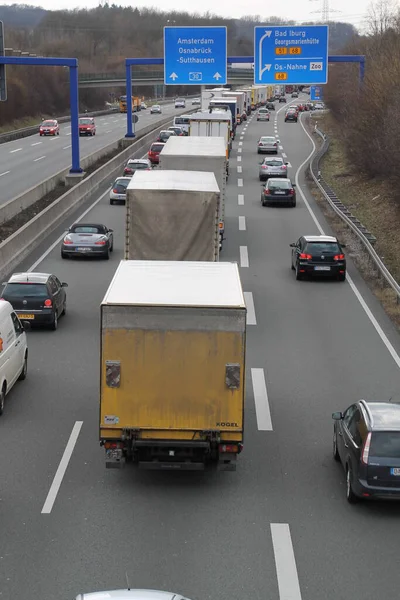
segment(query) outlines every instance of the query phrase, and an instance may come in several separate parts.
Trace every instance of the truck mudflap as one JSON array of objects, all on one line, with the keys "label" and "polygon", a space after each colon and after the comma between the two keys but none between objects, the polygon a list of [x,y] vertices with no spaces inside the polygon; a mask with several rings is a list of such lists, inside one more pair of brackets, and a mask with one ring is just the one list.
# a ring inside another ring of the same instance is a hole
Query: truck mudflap
[{"label": "truck mudflap", "polygon": [[225,454],[220,454],[219,457],[217,465],[217,469],[220,471],[236,471],[236,466],[237,454],[233,453],[223,453]]},{"label": "truck mudflap", "polygon": [[125,465],[126,460],[123,454],[123,450],[119,448],[110,448],[106,450],[106,461],[105,459],[106,468],[110,469],[112,468],[116,469],[121,468]]}]

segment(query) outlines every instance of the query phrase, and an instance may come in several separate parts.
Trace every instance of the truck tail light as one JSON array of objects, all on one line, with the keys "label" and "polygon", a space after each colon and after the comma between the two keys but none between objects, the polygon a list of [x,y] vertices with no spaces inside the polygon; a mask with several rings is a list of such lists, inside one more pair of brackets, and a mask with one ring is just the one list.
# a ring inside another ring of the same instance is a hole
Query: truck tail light
[{"label": "truck tail light", "polygon": [[238,444],[220,444],[219,447],[219,452],[222,453],[237,453],[239,452],[239,448]]},{"label": "truck tail light", "polygon": [[122,442],[116,442],[106,441],[104,444],[105,449],[120,449],[123,447]]}]

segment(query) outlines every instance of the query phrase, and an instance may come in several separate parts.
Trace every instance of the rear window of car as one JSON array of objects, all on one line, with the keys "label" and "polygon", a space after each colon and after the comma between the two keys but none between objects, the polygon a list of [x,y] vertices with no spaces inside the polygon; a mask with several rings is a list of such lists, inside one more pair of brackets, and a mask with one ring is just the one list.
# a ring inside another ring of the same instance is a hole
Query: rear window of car
[{"label": "rear window of car", "polygon": [[271,179],[268,183],[268,188],[271,189],[289,189],[292,187],[291,186],[290,182],[286,181],[271,181]]},{"label": "rear window of car", "polygon": [[56,126],[56,122],[54,121],[44,121],[43,123],[42,121],[42,126],[47,127],[52,127]]},{"label": "rear window of car", "polygon": [[115,193],[123,194],[127,192],[126,191],[128,184],[127,182],[120,182],[122,183],[118,183],[114,184],[113,189],[114,191],[115,189]]},{"label": "rear window of car", "polygon": [[151,151],[154,152],[161,152],[161,151],[164,146],[163,144],[153,144],[151,147]]},{"label": "rear window of car", "polygon": [[275,143],[275,138],[271,137],[261,137],[261,142],[268,143]]},{"label": "rear window of car", "polygon": [[128,162],[127,167],[131,168],[132,169],[146,169],[148,168],[148,164],[146,163],[140,163],[132,162]]},{"label": "rear window of car", "polygon": [[5,288],[2,297],[6,300],[10,298],[35,297],[40,297],[40,298],[48,296],[47,286],[46,284],[32,283],[8,283]]},{"label": "rear window of car", "polygon": [[188,117],[175,117],[175,119],[174,120],[176,125],[182,125],[189,124],[190,120],[190,118]]},{"label": "rear window of car", "polygon": [[283,164],[283,160],[275,159],[268,159],[264,161],[264,165],[265,164],[269,166],[282,166]]},{"label": "rear window of car", "polygon": [[370,452],[369,451],[370,456],[384,458],[400,458],[400,432],[394,432],[381,431],[377,432],[373,432],[371,437]]},{"label": "rear window of car", "polygon": [[331,253],[340,253],[340,249],[337,243],[331,242],[308,242],[307,245],[307,250],[311,252],[318,252],[324,253],[322,252]]},{"label": "rear window of car", "polygon": [[82,233],[99,234],[104,233],[104,228],[101,226],[75,226],[70,229],[70,232],[75,233]]}]

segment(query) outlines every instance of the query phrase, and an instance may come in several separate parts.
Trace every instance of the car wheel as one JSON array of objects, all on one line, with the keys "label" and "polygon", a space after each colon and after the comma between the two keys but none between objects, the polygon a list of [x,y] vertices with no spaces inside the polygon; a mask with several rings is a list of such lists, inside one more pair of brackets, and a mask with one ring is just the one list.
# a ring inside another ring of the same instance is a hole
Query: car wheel
[{"label": "car wheel", "polygon": [[258,150],[257,153],[260,154],[262,153]]},{"label": "car wheel", "polygon": [[110,199],[110,205],[114,205],[114,200],[112,199]]},{"label": "car wheel", "polygon": [[54,315],[52,323],[50,325],[50,329],[54,331],[57,330],[58,326],[58,316],[56,311],[54,314]]},{"label": "car wheel", "polygon": [[264,208],[265,204],[265,201],[262,195],[261,198],[261,204]]},{"label": "car wheel", "polygon": [[66,315],[67,308],[66,301],[65,299],[63,306],[63,309],[61,315],[64,316]]},{"label": "car wheel", "polygon": [[113,252],[114,248],[113,247],[113,242],[110,248],[110,252]]},{"label": "car wheel", "polygon": [[303,276],[303,275],[299,270],[299,266],[297,262],[296,264],[295,270],[296,276],[296,280],[301,280]]},{"label": "car wheel", "polygon": [[68,255],[62,251],[61,252],[61,258],[63,259],[67,259],[68,257]]},{"label": "car wheel", "polygon": [[108,247],[106,253],[104,253],[104,256],[103,256],[105,260],[109,260],[110,258],[110,250]]},{"label": "car wheel", "polygon": [[346,274],[342,274],[338,275],[338,281],[344,282],[346,279]]},{"label": "car wheel", "polygon": [[293,200],[291,204],[291,207],[296,207],[296,200]]},{"label": "car wheel", "polygon": [[352,471],[350,465],[347,465],[346,474],[346,495],[347,501],[351,504],[357,503],[358,502],[358,498],[354,493],[352,486]]},{"label": "car wheel", "polygon": [[59,135],[60,134],[58,130],[57,135]]},{"label": "car wheel", "polygon": [[4,384],[2,389],[0,393],[0,415],[2,415],[4,411],[5,398],[6,388],[6,384]]},{"label": "car wheel", "polygon": [[28,359],[27,353],[26,352],[25,357],[23,367],[18,379],[21,380],[25,380],[27,375]]},{"label": "car wheel", "polygon": [[339,462],[340,460],[340,458],[337,446],[337,433],[334,429],[333,438],[333,457],[335,461]]}]

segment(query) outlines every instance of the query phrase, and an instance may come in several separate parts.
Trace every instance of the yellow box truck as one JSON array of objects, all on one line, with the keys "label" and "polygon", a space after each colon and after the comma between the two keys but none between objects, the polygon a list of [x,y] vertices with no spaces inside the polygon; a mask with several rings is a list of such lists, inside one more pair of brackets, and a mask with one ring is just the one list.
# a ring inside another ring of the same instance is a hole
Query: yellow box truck
[{"label": "yellow box truck", "polygon": [[200,470],[214,462],[221,470],[236,470],[236,459],[243,446],[246,318],[246,308],[237,263],[152,261],[121,261],[101,305],[100,444],[105,447],[106,468],[120,467],[129,459],[143,468],[174,470]]}]

